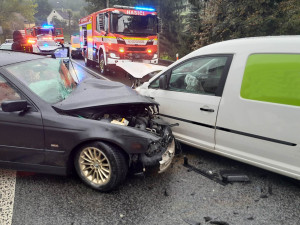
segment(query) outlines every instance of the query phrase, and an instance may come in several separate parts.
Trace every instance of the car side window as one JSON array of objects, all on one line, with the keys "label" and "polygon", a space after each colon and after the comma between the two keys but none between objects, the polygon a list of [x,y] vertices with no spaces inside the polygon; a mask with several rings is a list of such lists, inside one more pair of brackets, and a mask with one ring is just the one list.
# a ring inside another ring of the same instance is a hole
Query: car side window
[{"label": "car side window", "polygon": [[229,56],[206,56],[204,57],[194,58],[183,63],[179,65],[172,70],[168,87],[168,90],[172,91],[181,92],[200,94],[211,95],[215,95],[221,79],[228,57]]},{"label": "car side window", "polygon": [[20,100],[21,98],[21,97],[17,91],[0,75],[0,109],[1,111],[1,106],[2,102],[10,100]]}]

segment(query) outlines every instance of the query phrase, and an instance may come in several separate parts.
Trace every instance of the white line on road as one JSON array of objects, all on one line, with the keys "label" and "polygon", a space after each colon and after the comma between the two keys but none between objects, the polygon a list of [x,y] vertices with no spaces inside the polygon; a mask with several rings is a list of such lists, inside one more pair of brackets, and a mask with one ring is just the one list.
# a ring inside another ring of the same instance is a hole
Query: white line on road
[{"label": "white line on road", "polygon": [[97,77],[100,77],[106,80],[111,80],[99,74],[88,68],[73,60],[71,61],[80,66],[85,70]]},{"label": "white line on road", "polygon": [[16,175],[16,171],[8,170],[0,170],[0,224],[3,225],[11,225],[12,221],[15,191]]}]

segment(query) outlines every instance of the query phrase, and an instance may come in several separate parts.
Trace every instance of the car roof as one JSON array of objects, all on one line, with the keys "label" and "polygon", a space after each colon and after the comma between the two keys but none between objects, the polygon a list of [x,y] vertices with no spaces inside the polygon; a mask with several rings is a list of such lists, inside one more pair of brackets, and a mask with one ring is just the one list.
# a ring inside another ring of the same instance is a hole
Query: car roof
[{"label": "car roof", "polygon": [[45,58],[46,57],[38,55],[26,53],[16,52],[1,50],[0,51],[0,67],[6,66],[7,65],[21,62],[28,61],[32,60]]}]

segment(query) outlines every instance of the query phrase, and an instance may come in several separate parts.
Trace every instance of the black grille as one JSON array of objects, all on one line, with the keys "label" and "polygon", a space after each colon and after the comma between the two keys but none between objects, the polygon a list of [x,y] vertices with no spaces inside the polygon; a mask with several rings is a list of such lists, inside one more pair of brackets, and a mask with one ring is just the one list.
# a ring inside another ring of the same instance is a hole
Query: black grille
[{"label": "black grille", "polygon": [[127,50],[130,51],[146,51],[146,48],[142,47],[128,47]]}]

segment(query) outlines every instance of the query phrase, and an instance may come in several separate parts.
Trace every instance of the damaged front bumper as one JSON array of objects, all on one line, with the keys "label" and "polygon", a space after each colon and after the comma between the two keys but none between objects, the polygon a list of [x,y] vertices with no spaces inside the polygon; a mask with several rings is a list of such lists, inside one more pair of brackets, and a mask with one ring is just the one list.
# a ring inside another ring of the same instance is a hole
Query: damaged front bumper
[{"label": "damaged front bumper", "polygon": [[150,144],[148,151],[144,154],[140,154],[140,160],[143,166],[143,168],[148,167],[150,167],[158,169],[158,173],[161,173],[168,169],[171,164],[173,159],[175,155],[175,140],[171,132],[170,128],[166,129],[165,134],[161,141],[159,142],[154,143]]}]

